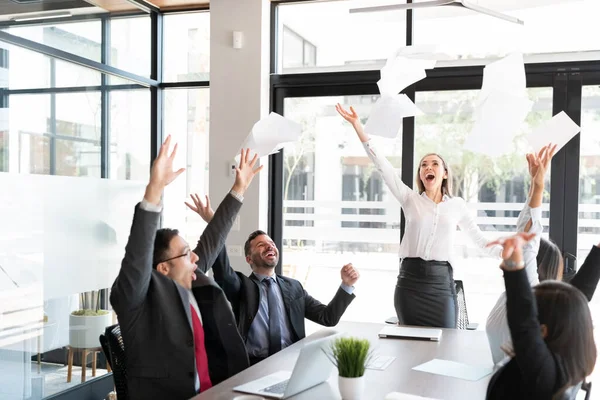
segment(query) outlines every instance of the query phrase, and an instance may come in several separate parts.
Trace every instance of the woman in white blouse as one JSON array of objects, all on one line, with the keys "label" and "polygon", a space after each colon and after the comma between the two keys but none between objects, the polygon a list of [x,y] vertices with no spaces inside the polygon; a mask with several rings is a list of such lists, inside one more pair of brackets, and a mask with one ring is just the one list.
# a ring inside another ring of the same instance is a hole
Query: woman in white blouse
[{"label": "woman in white blouse", "polygon": [[406,219],[406,230],[400,246],[401,265],[394,297],[396,312],[400,324],[424,326],[456,328],[457,319],[457,301],[452,267],[455,232],[458,226],[479,248],[494,256],[500,257],[502,247],[486,248],[488,240],[483,236],[465,202],[462,198],[452,196],[450,170],[444,160],[438,154],[427,154],[421,159],[416,179],[418,191],[414,191],[403,182],[387,159],[377,151],[364,131],[358,116],[351,106],[349,112],[338,103],[335,108],[341,116],[352,124],[368,155],[379,171],[390,191],[400,203]]}]

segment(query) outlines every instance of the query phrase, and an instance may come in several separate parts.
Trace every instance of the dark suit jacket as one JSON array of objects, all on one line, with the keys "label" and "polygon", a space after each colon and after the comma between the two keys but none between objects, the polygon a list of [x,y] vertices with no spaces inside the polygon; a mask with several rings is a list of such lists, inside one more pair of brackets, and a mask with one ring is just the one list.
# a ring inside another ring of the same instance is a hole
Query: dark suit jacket
[{"label": "dark suit jacket", "polygon": [[[195,378],[194,345],[188,291],[170,279],[152,268],[153,247],[160,214],[143,210],[137,205],[135,212],[130,235],[121,269],[113,285],[110,298],[111,303],[117,314],[125,346],[129,399],[187,399],[195,395]],[[222,290],[213,280],[197,269],[197,278],[193,283],[192,290],[201,312],[211,381],[215,384],[247,368],[249,364],[244,343],[236,328],[234,316]],[[212,221],[207,226],[194,251],[200,256],[199,265],[211,265],[224,245],[226,237],[241,206],[240,202],[228,194],[217,210]]]},{"label": "dark suit jacket", "polygon": [[[335,295],[328,305],[323,304],[309,295],[298,281],[294,279],[278,275],[277,280],[282,292],[286,312],[291,324],[294,342],[305,338],[305,318],[325,326],[335,326],[355,296],[339,288]],[[215,280],[224,291],[231,304],[238,325],[238,329],[245,341],[246,341],[250,327],[259,310],[260,294],[259,283],[250,276],[234,271],[230,264],[225,246],[212,266]]]}]

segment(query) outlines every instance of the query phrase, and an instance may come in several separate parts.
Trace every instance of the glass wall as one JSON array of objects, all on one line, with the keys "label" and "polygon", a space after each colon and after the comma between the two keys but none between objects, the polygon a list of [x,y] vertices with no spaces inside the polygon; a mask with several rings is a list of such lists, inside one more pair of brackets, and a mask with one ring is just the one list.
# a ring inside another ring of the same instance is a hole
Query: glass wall
[{"label": "glass wall", "polygon": [[[166,209],[165,223],[176,225],[193,244],[204,227],[197,215],[187,211],[183,203],[191,192],[206,194],[208,187],[208,88],[164,91],[163,110],[151,110],[151,90],[129,81],[24,49],[0,42],[0,187],[0,218],[3,222],[0,228],[0,399],[42,399],[106,374],[106,362],[99,348],[98,337],[105,327],[117,322],[108,300],[108,291],[119,270],[135,204],[141,200],[149,177],[151,152],[152,126],[163,119],[165,131],[173,133],[180,146],[178,162],[187,168],[186,177],[165,194]],[[126,72],[148,77],[151,69],[151,45],[150,17],[146,16],[87,20],[83,22],[40,24],[5,28],[9,33],[100,62],[102,49],[105,45],[108,64]],[[165,17],[165,74],[170,81],[208,79],[208,13]],[[95,319],[101,329],[91,333],[86,318]],[[102,43],[102,23],[108,29],[109,43]],[[100,309],[95,315],[78,316],[78,311]],[[80,333],[86,331],[93,342],[83,342]],[[92,349],[84,362],[80,349]],[[179,62],[187,58],[184,68]]]}]

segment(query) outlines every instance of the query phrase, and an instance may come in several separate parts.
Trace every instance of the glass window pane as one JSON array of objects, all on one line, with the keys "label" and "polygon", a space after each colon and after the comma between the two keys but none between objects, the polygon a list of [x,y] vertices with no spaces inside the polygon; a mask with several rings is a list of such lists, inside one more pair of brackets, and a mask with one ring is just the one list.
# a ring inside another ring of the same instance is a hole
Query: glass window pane
[{"label": "glass window pane", "polygon": [[[290,4],[282,4],[278,6],[279,35],[280,39],[279,48],[278,73],[308,72],[316,70],[343,70],[372,69],[382,65],[397,47],[404,46],[406,39],[406,11],[397,11],[374,13],[349,13],[349,9],[365,5],[365,2],[353,1],[321,1]],[[382,4],[381,0],[373,0],[368,5]],[[312,46],[312,50],[307,55],[305,44]]]},{"label": "glass window pane", "polygon": [[101,73],[91,69],[63,61],[54,59],[35,52],[0,42],[0,50],[3,54],[7,64],[0,69],[0,84],[11,89],[20,89],[89,86],[99,86],[101,82]]},{"label": "glass window pane", "polygon": [[[439,7],[416,10],[414,14],[414,31],[413,44],[418,45],[431,44],[438,45],[441,53],[448,55],[453,60],[469,59],[471,64],[481,63],[481,59],[502,56],[515,51],[520,51],[526,54],[546,54],[535,59],[539,61],[555,61],[565,59],[565,55],[554,55],[550,53],[569,52],[584,52],[600,50],[600,44],[593,36],[585,33],[594,30],[597,24],[596,16],[600,11],[600,3],[594,0],[561,1],[549,0],[540,1],[534,0],[522,0],[518,2],[502,2],[494,0],[479,0],[478,5],[521,19],[525,22],[523,26],[479,13],[457,7]],[[581,56],[590,59],[598,59],[598,53],[592,52]]]},{"label": "glass window pane", "polygon": [[209,80],[210,60],[210,12],[196,12],[194,13],[164,15],[164,37],[163,78],[165,82],[200,81]]},{"label": "glass window pane", "polygon": [[110,137],[111,145],[110,172],[109,176],[113,179],[146,181],[149,179],[150,163],[150,90],[132,90],[130,91],[110,91]]},{"label": "glass window pane", "polygon": [[[335,104],[339,102],[347,108],[352,105],[365,123],[378,95],[360,96],[296,98],[286,98],[284,104],[285,117],[302,124],[303,130],[301,140],[284,151],[283,249],[280,249],[284,275],[300,280],[310,295],[326,303],[338,288],[340,269],[350,259],[361,271],[361,296],[357,298],[341,319],[380,323],[394,315],[393,294],[398,272],[398,258],[400,231],[400,208],[370,161],[354,131],[335,111]],[[377,139],[378,147],[389,159],[395,167],[401,168],[402,134],[397,139]]]},{"label": "glass window pane", "polygon": [[[151,24],[150,17],[146,16],[141,17],[123,18],[113,18],[110,23],[111,51],[109,57],[109,64],[120,69],[142,76],[149,77],[151,64]],[[111,83],[122,83],[120,82],[114,82],[111,79]]]},{"label": "glass window pane", "polygon": [[100,177],[100,92],[86,92],[81,93],[30,95],[11,95],[8,116],[8,142],[9,172],[71,176],[85,176]]},{"label": "glass window pane", "polygon": [[[206,225],[200,217],[185,206],[184,201],[192,193],[197,193],[201,198],[208,193],[209,143],[209,89],[179,89],[165,90],[164,130],[172,135],[172,142],[178,143],[178,150],[174,163],[174,169],[186,167],[185,173],[167,187],[164,194],[163,224],[168,227],[177,228],[185,239],[191,244],[195,243]],[[213,202],[218,203],[221,199],[215,198]]]},{"label": "glass window pane", "polygon": [[[415,173],[422,155],[436,153],[442,156],[450,167],[453,178],[454,194],[465,199],[484,235],[490,239],[515,232],[517,217],[528,195],[529,183],[525,153],[529,150],[523,136],[543,122],[552,117],[552,90],[548,88],[529,88],[528,94],[534,105],[515,140],[514,152],[494,160],[486,156],[463,150],[463,144],[473,126],[473,112],[479,91],[454,91],[416,92],[416,105],[426,114],[416,118],[415,145]],[[504,288],[503,282],[498,272],[498,261],[485,255],[459,230],[456,235],[454,278],[463,280],[465,289],[469,319],[483,324]],[[544,237],[548,238],[549,206],[548,201],[550,173],[548,173],[545,189],[546,194],[543,210]]]},{"label": "glass window pane", "polygon": [[101,24],[100,19],[80,22],[72,22],[56,24],[21,26],[11,27],[4,30],[9,33],[21,37],[74,54],[99,62],[101,61]]}]

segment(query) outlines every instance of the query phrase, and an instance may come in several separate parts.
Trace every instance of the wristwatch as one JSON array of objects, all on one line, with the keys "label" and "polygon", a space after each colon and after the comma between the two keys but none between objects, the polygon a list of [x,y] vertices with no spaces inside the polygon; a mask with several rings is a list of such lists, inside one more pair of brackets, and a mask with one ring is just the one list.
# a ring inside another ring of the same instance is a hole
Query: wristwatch
[{"label": "wristwatch", "polygon": [[518,262],[515,262],[511,260],[503,260],[502,264],[506,267],[510,269],[514,269],[519,268],[524,266],[524,261],[522,260]]}]

